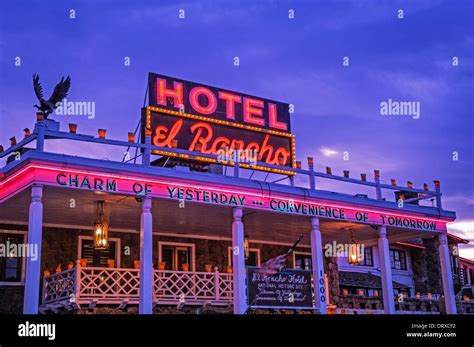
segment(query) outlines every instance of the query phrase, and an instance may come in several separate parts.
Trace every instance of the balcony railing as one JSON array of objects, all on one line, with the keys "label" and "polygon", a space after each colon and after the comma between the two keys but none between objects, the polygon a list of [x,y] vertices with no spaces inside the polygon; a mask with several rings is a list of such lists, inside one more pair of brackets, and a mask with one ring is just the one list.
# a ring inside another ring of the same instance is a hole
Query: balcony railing
[{"label": "balcony railing", "polygon": [[[139,269],[95,267],[82,267],[78,264],[75,268],[43,277],[43,283],[42,308],[73,307],[77,308],[84,304],[88,305],[113,304],[121,305],[126,304],[139,304]],[[214,305],[227,305],[231,303],[233,298],[231,273],[210,272],[191,272],[160,270],[154,270],[154,304],[159,305],[178,305],[182,304],[191,305],[209,304]]]}]

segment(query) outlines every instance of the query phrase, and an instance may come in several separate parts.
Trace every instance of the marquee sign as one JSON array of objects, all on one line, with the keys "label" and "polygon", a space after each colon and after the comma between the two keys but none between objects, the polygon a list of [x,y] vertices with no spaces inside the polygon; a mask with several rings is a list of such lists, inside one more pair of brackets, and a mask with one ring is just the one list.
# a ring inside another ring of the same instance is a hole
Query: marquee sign
[{"label": "marquee sign", "polygon": [[201,203],[214,205],[249,208],[310,217],[318,217],[329,220],[352,222],[371,225],[383,225],[426,232],[445,232],[447,220],[421,216],[401,210],[391,209],[384,209],[373,206],[350,205],[335,201],[324,201],[305,198],[280,196],[274,192],[269,196],[259,190],[255,192],[250,189],[246,190],[215,184],[192,183],[174,182],[172,178],[137,177],[99,173],[88,170],[84,171],[35,165],[28,165],[14,177],[0,182],[1,187],[0,202],[19,191],[32,182],[37,182],[44,185],[133,196],[147,196],[158,198],[175,200],[179,202]]},{"label": "marquee sign", "polygon": [[[238,150],[244,154],[243,163],[251,163],[250,157],[254,154],[255,160],[268,164],[276,165],[282,168],[274,170],[253,164],[251,168],[288,174],[295,174],[284,167],[295,167],[294,136],[291,132],[290,123],[289,104],[284,103],[183,80],[166,76],[149,73],[149,106],[142,110],[143,124],[151,131],[152,145],[217,155],[222,154],[224,149],[230,152]],[[154,151],[155,154],[170,155],[168,151]],[[233,161],[221,164],[233,165]],[[251,167],[245,164],[241,167]],[[205,161],[219,161],[206,159]]]},{"label": "marquee sign", "polygon": [[299,270],[288,270],[270,275],[264,273],[255,267],[247,267],[248,299],[248,303],[250,307],[284,308],[312,308],[312,290],[311,271]]}]

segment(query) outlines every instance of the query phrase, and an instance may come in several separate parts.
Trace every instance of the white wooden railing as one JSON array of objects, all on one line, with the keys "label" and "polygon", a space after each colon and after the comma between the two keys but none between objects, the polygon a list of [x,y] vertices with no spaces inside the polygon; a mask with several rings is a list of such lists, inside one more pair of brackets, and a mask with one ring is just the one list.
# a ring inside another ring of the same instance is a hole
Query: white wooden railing
[{"label": "white wooden railing", "polygon": [[[73,303],[78,305],[85,304],[121,304],[125,302],[132,304],[139,302],[139,269],[95,267],[82,267],[78,263],[75,268],[43,277],[43,289],[42,304],[47,305],[61,302],[66,304]],[[175,305],[184,304],[201,304],[208,303],[218,305],[231,303],[233,297],[232,286],[232,273],[208,272],[191,272],[160,270],[154,270],[154,302],[159,305],[171,304]]]}]

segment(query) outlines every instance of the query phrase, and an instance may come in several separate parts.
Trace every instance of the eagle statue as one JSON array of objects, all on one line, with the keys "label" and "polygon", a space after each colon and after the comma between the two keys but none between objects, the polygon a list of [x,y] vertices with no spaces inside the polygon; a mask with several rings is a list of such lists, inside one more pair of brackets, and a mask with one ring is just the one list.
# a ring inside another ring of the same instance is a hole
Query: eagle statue
[{"label": "eagle statue", "polygon": [[39,75],[34,73],[33,78],[33,84],[35,93],[41,105],[34,105],[38,110],[44,113],[45,120],[51,112],[59,106],[61,101],[66,97],[70,87],[70,82],[71,80],[69,76],[66,79],[62,78],[60,82],[56,85],[54,90],[51,96],[48,100],[44,99],[43,94],[43,89],[39,81]]}]

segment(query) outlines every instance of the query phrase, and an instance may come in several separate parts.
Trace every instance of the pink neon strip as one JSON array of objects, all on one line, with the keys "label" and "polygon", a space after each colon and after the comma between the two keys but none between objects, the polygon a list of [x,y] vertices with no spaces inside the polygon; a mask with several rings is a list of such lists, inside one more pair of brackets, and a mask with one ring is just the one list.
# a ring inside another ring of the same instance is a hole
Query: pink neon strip
[{"label": "pink neon strip", "polygon": [[[392,216],[397,216],[407,218],[418,219],[426,221],[440,222],[444,220],[440,219],[435,219],[427,217],[415,217],[408,215],[384,211],[365,209],[366,208],[348,207],[343,205],[325,204],[325,206],[343,209],[348,209],[372,213],[376,213],[384,215],[388,214]],[[83,171],[74,169],[68,169],[54,168],[45,166],[30,164],[22,170],[0,183],[3,184],[27,170],[33,168],[43,169],[49,171],[63,171],[86,175],[98,175],[96,176],[104,175],[104,173]],[[158,184],[177,184],[172,182],[140,178],[133,178],[110,174],[106,174],[108,177],[132,181],[140,181]],[[221,192],[236,194],[241,194],[241,191],[229,190],[226,189],[203,186],[198,186],[186,183],[186,187],[197,189],[210,189]],[[286,200],[293,200],[293,201],[305,204],[311,203],[317,205],[323,205],[317,202],[312,202],[280,196],[275,196],[271,198]],[[260,198],[265,198],[262,195],[245,191],[246,195],[254,196]]]}]

